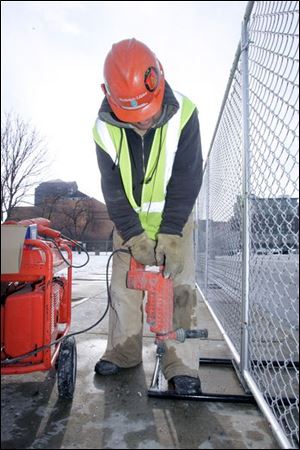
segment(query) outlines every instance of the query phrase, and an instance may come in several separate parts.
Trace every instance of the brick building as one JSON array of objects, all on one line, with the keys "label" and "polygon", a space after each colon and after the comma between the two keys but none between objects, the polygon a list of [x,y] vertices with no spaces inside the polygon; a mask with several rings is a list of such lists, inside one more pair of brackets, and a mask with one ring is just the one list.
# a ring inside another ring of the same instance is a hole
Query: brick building
[{"label": "brick building", "polygon": [[35,217],[43,217],[49,219],[53,228],[58,230],[69,237],[86,243],[88,249],[92,250],[101,249],[106,249],[110,247],[110,243],[113,225],[109,218],[105,204],[79,191],[76,182],[65,182],[61,180],[53,180],[39,184],[35,191],[35,206],[15,207],[9,218],[13,220],[31,219]]}]

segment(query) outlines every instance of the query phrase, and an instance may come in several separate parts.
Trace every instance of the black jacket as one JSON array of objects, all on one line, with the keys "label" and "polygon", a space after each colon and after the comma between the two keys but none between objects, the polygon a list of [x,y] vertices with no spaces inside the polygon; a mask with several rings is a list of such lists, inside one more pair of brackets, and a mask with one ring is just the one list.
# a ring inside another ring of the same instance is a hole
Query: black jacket
[{"label": "black jacket", "polygon": [[[202,181],[202,155],[198,116],[196,109],[183,129],[181,133],[170,179],[167,188],[166,200],[160,229],[160,233],[181,235],[184,226],[191,212],[200,189]],[[134,131],[132,125],[119,121],[112,111],[106,99],[102,103],[98,115],[101,120],[125,129],[131,160],[133,184],[133,194],[138,205],[140,205],[143,180],[156,128],[160,128],[177,112],[179,105],[169,85],[166,82],[162,114],[158,122],[142,137]],[[126,196],[123,186],[119,168],[109,155],[96,144],[96,150],[98,163],[101,174],[101,185],[110,218],[125,241],[143,232],[138,215],[131,206]]]}]

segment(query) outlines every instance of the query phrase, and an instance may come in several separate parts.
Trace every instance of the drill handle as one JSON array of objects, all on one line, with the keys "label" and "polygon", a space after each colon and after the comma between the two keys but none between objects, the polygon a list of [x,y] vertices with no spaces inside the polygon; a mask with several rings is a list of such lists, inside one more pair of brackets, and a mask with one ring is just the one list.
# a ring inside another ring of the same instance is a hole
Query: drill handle
[{"label": "drill handle", "polygon": [[[145,271],[145,265],[136,261],[134,257],[131,256],[130,261],[130,271]],[[159,268],[158,274],[159,273],[163,274],[164,266],[162,265],[160,266],[153,266]]]},{"label": "drill handle", "polygon": [[207,339],[208,337],[208,330],[206,329],[192,329],[190,330],[185,330],[185,337],[191,339],[196,339],[198,338],[203,339]]}]

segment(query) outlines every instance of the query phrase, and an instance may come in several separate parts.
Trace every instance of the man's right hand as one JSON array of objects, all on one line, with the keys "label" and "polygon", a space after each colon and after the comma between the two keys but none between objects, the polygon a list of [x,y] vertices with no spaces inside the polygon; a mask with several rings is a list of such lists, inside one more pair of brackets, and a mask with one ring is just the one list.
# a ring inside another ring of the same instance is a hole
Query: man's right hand
[{"label": "man's right hand", "polygon": [[156,265],[155,251],[156,241],[149,238],[145,232],[144,232],[139,235],[134,236],[124,244],[129,247],[132,255],[136,261],[144,265]]}]

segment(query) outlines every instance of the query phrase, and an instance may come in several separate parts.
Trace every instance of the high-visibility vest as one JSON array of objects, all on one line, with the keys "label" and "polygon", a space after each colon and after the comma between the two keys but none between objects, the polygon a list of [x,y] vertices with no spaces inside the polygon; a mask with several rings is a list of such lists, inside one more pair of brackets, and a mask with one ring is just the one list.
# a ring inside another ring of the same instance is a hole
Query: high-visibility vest
[{"label": "high-visibility vest", "polygon": [[173,92],[179,104],[179,109],[163,127],[156,129],[150,153],[142,188],[141,201],[141,206],[137,205],[133,193],[132,173],[130,155],[125,130],[124,128],[120,128],[97,119],[93,129],[93,133],[94,139],[101,149],[109,154],[113,161],[118,161],[123,185],[129,203],[139,216],[142,227],[150,238],[155,240],[161,224],[162,214],[164,209],[167,186],[171,176],[175,157],[181,132],[183,128],[191,116],[196,107],[188,98],[176,92]]}]

